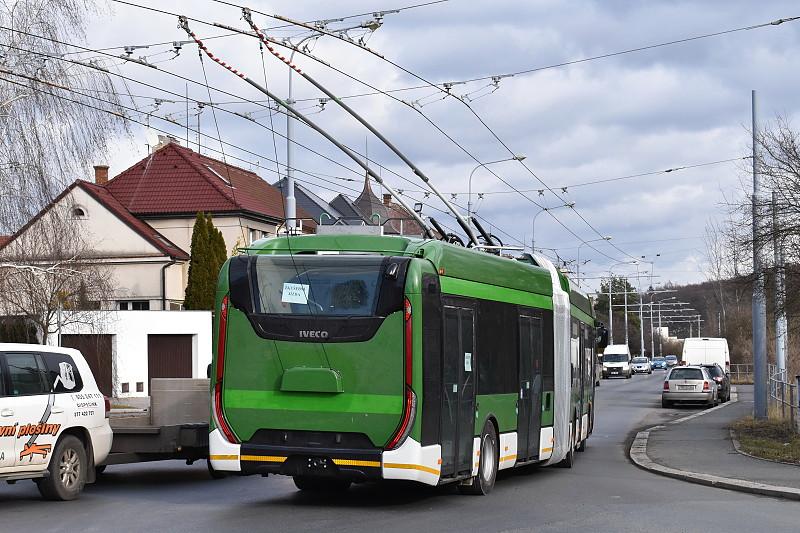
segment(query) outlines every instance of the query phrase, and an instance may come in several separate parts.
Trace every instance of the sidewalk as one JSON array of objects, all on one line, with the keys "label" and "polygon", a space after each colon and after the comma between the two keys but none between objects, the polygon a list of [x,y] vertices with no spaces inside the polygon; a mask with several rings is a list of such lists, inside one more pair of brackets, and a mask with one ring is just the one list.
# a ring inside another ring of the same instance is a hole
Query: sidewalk
[{"label": "sidewalk", "polygon": [[660,474],[697,483],[766,495],[795,499],[800,499],[800,467],[770,462],[739,454],[734,448],[729,429],[730,424],[753,411],[753,387],[738,385],[738,401],[728,403],[707,411],[686,410],[686,416],[639,433],[630,450],[631,458],[638,466]]}]

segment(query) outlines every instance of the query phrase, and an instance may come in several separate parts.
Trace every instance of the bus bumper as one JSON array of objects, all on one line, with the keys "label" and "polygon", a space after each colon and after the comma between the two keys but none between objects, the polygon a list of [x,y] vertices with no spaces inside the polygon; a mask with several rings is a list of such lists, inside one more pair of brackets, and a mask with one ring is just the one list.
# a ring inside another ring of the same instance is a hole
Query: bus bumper
[{"label": "bus bumper", "polygon": [[209,433],[209,458],[211,465],[215,470],[220,471],[237,472],[241,471],[240,460],[240,453],[241,445],[231,443],[225,439],[218,428],[216,428]]},{"label": "bus bumper", "polygon": [[424,446],[408,436],[401,446],[394,450],[383,452],[383,460],[382,471],[384,479],[397,479],[417,481],[430,485],[437,485],[440,477],[441,461],[441,445]]},{"label": "bus bumper", "polygon": [[243,443],[241,454],[241,470],[243,474],[278,474],[292,476],[305,476],[338,478],[361,482],[381,479],[381,450],[377,449],[372,450],[360,449],[298,447],[262,445]]}]

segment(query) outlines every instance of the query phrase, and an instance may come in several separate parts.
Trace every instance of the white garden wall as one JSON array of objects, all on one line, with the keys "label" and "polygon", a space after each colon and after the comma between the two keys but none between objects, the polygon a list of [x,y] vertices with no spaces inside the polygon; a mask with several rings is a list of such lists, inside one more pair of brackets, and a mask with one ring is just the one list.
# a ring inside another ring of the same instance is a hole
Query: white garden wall
[{"label": "white garden wall", "polygon": [[[148,335],[160,334],[185,335],[192,335],[192,378],[206,378],[207,366],[211,363],[212,351],[212,313],[208,311],[98,311],[85,323],[73,324],[63,327],[61,334],[112,334],[113,385],[115,397],[143,397],[148,395]],[[49,344],[54,345],[58,343],[58,335],[51,335],[48,339]],[[121,386],[128,383],[129,392],[123,394]],[[136,383],[143,383],[143,391],[137,392]]]}]

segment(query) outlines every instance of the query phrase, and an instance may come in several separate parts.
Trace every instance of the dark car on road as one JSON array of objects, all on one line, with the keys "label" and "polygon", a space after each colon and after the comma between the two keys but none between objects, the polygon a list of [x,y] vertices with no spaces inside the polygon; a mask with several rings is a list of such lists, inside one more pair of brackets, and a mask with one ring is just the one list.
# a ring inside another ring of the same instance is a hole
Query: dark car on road
[{"label": "dark car on road", "polygon": [[652,359],[652,368],[655,369],[661,369],[666,370],[668,366],[667,365],[666,359],[662,356],[657,356]]},{"label": "dark car on road", "polygon": [[720,402],[726,402],[730,400],[731,390],[731,385],[729,376],[725,372],[718,364],[715,363],[711,364],[707,364],[699,365],[705,368],[711,378],[717,383],[718,389],[718,397]]}]

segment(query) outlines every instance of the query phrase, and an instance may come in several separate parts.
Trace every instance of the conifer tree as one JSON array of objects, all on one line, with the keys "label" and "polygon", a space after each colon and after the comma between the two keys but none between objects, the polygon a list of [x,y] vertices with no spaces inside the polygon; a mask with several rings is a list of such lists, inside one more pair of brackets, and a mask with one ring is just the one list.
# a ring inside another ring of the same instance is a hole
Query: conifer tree
[{"label": "conifer tree", "polygon": [[190,252],[190,260],[188,272],[188,279],[185,294],[184,307],[189,310],[204,309],[203,295],[207,292],[208,280],[208,269],[207,264],[208,257],[209,241],[208,228],[205,215],[200,211],[196,217],[195,223],[193,228]]}]

